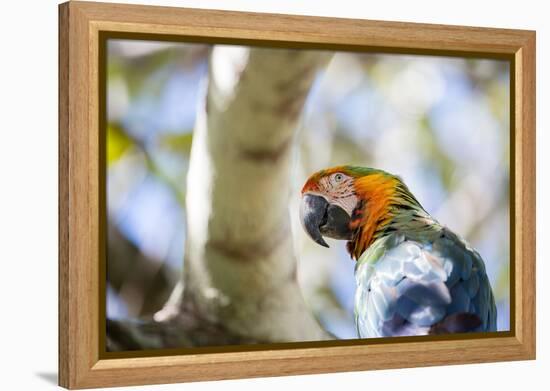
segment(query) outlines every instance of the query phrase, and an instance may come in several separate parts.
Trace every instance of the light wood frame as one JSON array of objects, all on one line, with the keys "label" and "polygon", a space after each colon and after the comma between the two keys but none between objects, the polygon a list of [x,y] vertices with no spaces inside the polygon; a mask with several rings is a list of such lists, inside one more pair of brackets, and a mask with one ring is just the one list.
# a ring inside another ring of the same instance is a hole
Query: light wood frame
[{"label": "light wood frame", "polygon": [[[59,6],[59,384],[68,388],[82,388],[300,374],[531,359],[535,359],[535,32],[529,31],[296,16],[80,2],[69,2]],[[512,216],[511,291],[512,330],[499,338],[451,339],[425,342],[420,340],[355,345],[193,354],[155,357],[104,358],[100,348],[100,325],[102,307],[98,299],[102,285],[100,259],[104,254],[100,230],[101,153],[99,145],[99,75],[98,64],[100,31],[143,33],[195,38],[213,42],[234,41],[303,47],[339,47],[373,51],[501,58],[509,59],[511,64],[511,111],[512,157],[511,212]]]}]

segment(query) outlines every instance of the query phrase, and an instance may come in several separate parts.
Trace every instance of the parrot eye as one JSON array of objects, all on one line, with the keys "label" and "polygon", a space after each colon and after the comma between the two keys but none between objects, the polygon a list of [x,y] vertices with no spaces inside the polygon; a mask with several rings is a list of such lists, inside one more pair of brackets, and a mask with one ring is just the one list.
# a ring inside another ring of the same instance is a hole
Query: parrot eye
[{"label": "parrot eye", "polygon": [[340,173],[336,173],[338,174],[335,174],[334,179],[336,183],[337,181],[337,183],[342,181],[343,179],[343,175]]}]

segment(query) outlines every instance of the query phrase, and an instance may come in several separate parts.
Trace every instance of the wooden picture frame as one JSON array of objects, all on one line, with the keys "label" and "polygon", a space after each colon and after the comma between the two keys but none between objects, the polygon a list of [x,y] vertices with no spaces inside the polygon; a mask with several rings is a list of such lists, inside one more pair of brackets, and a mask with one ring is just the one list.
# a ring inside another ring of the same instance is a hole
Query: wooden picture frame
[{"label": "wooden picture frame", "polygon": [[[69,388],[133,385],[251,377],[303,374],[531,359],[535,359],[535,32],[531,31],[282,15],[81,2],[70,2],[59,5],[59,385]],[[384,340],[363,344],[327,344],[220,352],[122,357],[106,357],[101,347],[105,337],[101,330],[105,308],[99,299],[104,288],[104,264],[99,261],[105,254],[101,215],[104,201],[100,195],[103,188],[101,162],[104,158],[100,143],[100,75],[101,42],[105,33],[157,35],[169,39],[199,42],[238,42],[271,46],[287,46],[301,48],[325,48],[472,57],[479,56],[509,60],[511,64],[511,189],[512,241],[511,266],[511,331],[494,336],[467,338],[462,337],[431,340],[405,339],[389,342]]]}]

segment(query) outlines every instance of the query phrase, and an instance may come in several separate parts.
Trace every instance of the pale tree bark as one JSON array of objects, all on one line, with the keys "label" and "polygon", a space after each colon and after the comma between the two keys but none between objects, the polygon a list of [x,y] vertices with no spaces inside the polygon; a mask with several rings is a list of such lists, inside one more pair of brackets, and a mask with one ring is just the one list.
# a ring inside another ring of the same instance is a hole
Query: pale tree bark
[{"label": "pale tree bark", "polygon": [[[290,225],[289,202],[295,135],[306,97],[317,73],[329,60],[327,54],[320,52],[222,46],[216,46],[211,53],[208,80],[203,103],[199,105],[188,175],[186,207],[187,230],[183,285],[179,285],[164,309],[155,315],[155,320],[179,333],[179,337],[165,339],[151,345],[202,345],[207,344],[304,341],[330,338],[318,324],[304,302],[296,278],[297,259],[294,250]],[[200,331],[212,329],[212,335]]]}]

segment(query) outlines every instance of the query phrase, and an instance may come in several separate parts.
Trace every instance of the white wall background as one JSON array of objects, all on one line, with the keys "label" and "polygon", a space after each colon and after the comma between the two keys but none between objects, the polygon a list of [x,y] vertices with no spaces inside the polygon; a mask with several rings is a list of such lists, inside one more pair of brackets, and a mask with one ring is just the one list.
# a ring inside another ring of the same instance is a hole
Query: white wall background
[{"label": "white wall background", "polygon": [[[0,359],[3,365],[0,383],[2,389],[55,389],[57,370],[57,0],[8,1],[1,4],[0,89],[1,104],[0,119],[0,243],[1,334],[2,338]],[[333,389],[340,388],[430,390],[470,390],[479,389],[502,390],[542,388],[536,384],[548,379],[550,360],[548,328],[550,308],[547,302],[549,290],[544,280],[550,277],[548,263],[550,252],[545,241],[549,236],[549,216],[550,179],[546,171],[550,164],[548,122],[549,42],[548,15],[544,1],[524,0],[520,2],[467,0],[448,2],[421,0],[412,1],[296,0],[234,0],[226,1],[204,0],[160,0],[140,1],[135,3],[282,13],[496,27],[532,29],[537,30],[537,107],[537,167],[537,209],[537,297],[538,360],[534,361],[381,371],[187,384],[147,387],[156,390],[211,390],[221,386],[228,390],[280,389],[285,388]]]}]

